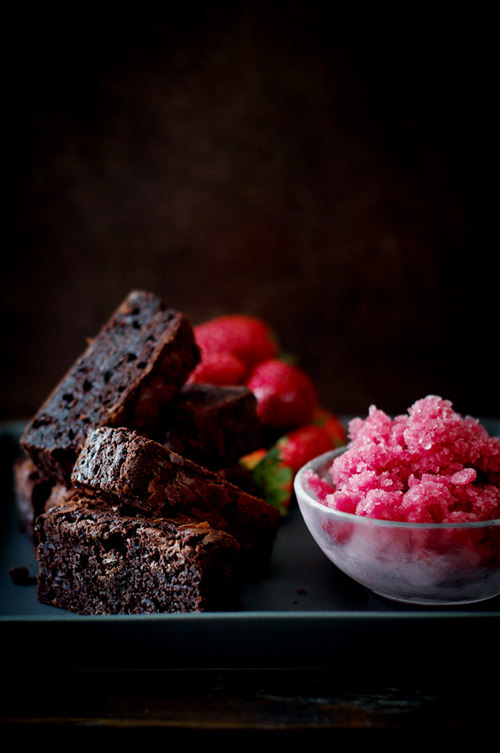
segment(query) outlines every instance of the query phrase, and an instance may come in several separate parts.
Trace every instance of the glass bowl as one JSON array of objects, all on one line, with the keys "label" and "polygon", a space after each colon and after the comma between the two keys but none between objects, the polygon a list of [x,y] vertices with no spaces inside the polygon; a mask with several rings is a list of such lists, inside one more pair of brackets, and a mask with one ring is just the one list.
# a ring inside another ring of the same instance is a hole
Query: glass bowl
[{"label": "glass bowl", "polygon": [[299,508],[308,530],[325,555],[344,573],[376,594],[395,601],[424,605],[442,605],[465,604],[492,598],[500,594],[500,519],[478,522],[454,524],[432,524],[385,521],[333,510],[321,503],[308,481],[310,469],[325,480],[329,480],[329,469],[335,457],[345,451],[345,447],[324,454],[307,463],[295,476],[294,488]]}]

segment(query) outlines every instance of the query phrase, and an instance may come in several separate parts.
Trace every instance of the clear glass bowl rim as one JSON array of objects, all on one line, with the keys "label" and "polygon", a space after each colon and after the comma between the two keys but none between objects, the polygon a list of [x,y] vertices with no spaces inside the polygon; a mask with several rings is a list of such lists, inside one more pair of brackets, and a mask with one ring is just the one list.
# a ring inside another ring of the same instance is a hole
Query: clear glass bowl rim
[{"label": "clear glass bowl rim", "polygon": [[358,524],[398,528],[409,530],[422,530],[457,529],[461,530],[486,528],[500,526],[500,518],[477,521],[432,523],[419,523],[404,521],[395,521],[368,517],[333,509],[316,500],[305,488],[304,479],[305,473],[309,470],[316,471],[319,467],[323,466],[348,449],[350,445],[345,445],[317,456],[300,468],[294,478],[294,487],[297,498],[301,497],[310,507],[315,508],[333,519],[348,521]]}]

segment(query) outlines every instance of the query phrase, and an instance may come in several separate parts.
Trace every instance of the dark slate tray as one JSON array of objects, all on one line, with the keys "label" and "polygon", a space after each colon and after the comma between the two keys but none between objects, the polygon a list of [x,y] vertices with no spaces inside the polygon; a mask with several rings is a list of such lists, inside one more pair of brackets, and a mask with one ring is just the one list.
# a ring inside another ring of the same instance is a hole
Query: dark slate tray
[{"label": "dark slate tray", "polygon": [[[295,504],[281,525],[268,571],[260,581],[242,583],[242,611],[221,613],[121,616],[80,616],[37,602],[35,585],[14,585],[9,573],[11,567],[26,566],[33,575],[37,572],[31,543],[19,529],[12,491],[12,463],[19,451],[18,441],[24,422],[0,424],[0,627],[5,659],[15,666],[30,668],[107,669],[112,668],[259,668],[397,665],[456,662],[467,646],[495,646],[500,627],[500,597],[465,607],[429,608],[398,604],[379,597],[347,578],[321,553],[310,536]],[[500,435],[500,420],[483,419],[490,433]]]}]

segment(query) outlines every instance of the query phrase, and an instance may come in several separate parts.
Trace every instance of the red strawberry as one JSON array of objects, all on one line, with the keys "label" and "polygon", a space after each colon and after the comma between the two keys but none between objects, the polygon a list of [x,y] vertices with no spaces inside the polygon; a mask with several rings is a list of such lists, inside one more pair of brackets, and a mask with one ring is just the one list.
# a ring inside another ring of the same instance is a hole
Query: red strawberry
[{"label": "red strawberry", "polygon": [[261,423],[267,427],[285,429],[302,425],[310,422],[318,404],[315,387],[309,376],[300,368],[273,357],[255,366],[245,384],[253,391],[257,400],[257,410]]},{"label": "red strawberry", "polygon": [[228,353],[240,359],[246,364],[249,369],[259,362],[277,355],[278,347],[273,331],[261,318],[244,314],[230,314],[216,317],[194,327],[196,340],[203,354],[218,353]]},{"label": "red strawberry", "polygon": [[323,428],[328,433],[332,440],[334,446],[341,447],[347,443],[347,433],[344,425],[338,416],[319,406],[314,413],[313,418],[313,423]]},{"label": "red strawberry", "polygon": [[226,386],[243,384],[247,373],[247,366],[237,357],[229,353],[204,353],[200,362],[190,375],[188,382],[204,382],[215,385]]},{"label": "red strawberry", "polygon": [[315,457],[331,450],[336,446],[330,434],[323,428],[314,424],[308,424],[297,429],[278,440],[276,445],[280,452],[282,462],[296,472],[304,465]]},{"label": "red strawberry", "polygon": [[336,446],[335,441],[326,430],[314,424],[307,424],[281,437],[269,450],[260,449],[244,457],[239,461],[252,473],[254,481],[259,489],[261,494],[266,501],[280,510],[282,516],[286,515],[293,497],[293,482],[296,472],[310,460],[319,455],[332,449]]}]

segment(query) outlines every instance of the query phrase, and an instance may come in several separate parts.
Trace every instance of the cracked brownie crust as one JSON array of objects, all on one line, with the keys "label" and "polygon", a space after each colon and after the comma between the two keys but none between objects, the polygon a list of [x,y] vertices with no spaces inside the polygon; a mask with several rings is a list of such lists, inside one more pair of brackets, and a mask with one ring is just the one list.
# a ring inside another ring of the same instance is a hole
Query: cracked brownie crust
[{"label": "cracked brownie crust", "polygon": [[154,440],[147,438],[132,430],[123,428],[102,427],[90,433],[75,464],[72,475],[72,482],[75,487],[90,490],[116,501],[125,501],[134,507],[159,515],[168,511],[172,514],[181,512],[197,519],[208,521],[212,527],[230,532],[241,545],[242,566],[245,571],[260,570],[270,557],[279,519],[279,511],[265,501],[246,492],[216,473],[181,456]]},{"label": "cracked brownie crust", "polygon": [[124,614],[215,611],[240,608],[239,577],[239,546],[229,534],[214,530],[206,523],[179,516],[174,519],[149,517],[122,505],[110,506],[94,496],[73,489],[66,492],[66,503],[54,506],[38,518],[35,528],[39,571],[37,589],[40,602],[82,614]]},{"label": "cracked brownie crust", "polygon": [[120,425],[131,426],[142,431],[153,432],[161,407],[169,403],[199,361],[200,355],[189,320],[181,313],[166,308],[160,298],[148,292],[133,291],[127,297],[63,378],[27,427],[21,441],[23,449],[45,476],[68,484],[73,463],[89,431],[98,426]]}]

